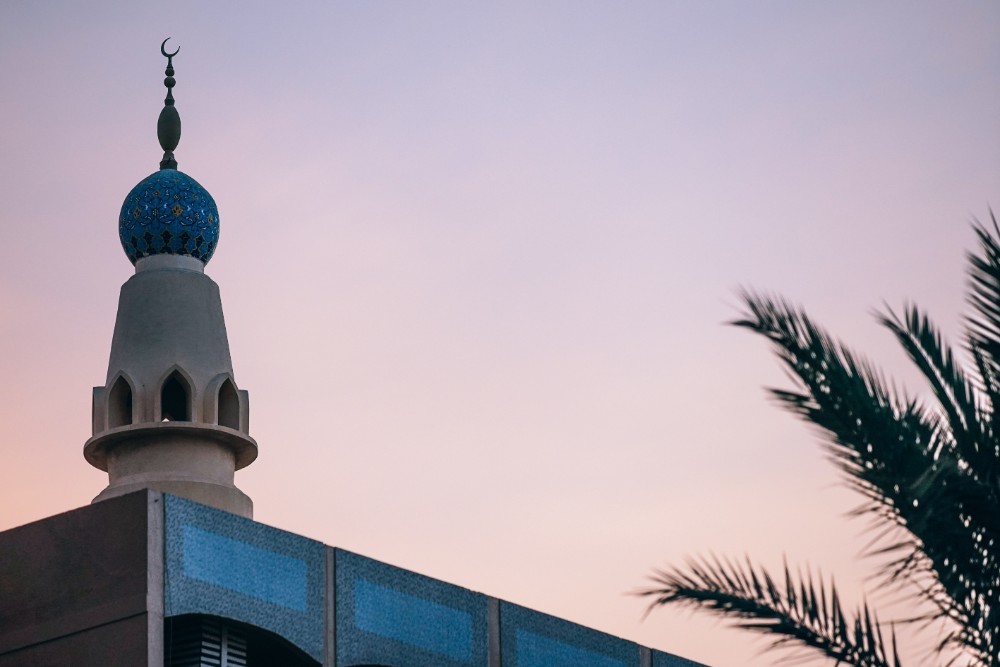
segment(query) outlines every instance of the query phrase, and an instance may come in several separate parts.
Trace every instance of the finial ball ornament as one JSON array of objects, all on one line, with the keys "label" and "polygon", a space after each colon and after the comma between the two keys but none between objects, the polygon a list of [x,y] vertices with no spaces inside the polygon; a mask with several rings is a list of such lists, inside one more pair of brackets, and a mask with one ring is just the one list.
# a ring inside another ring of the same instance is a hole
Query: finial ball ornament
[{"label": "finial ball ornament", "polygon": [[124,251],[134,265],[140,258],[161,254],[183,255],[193,257],[207,263],[213,254],[219,237],[219,216],[215,200],[199,183],[185,173],[172,169],[161,169],[144,179],[131,190],[122,206],[119,221],[119,235]]}]

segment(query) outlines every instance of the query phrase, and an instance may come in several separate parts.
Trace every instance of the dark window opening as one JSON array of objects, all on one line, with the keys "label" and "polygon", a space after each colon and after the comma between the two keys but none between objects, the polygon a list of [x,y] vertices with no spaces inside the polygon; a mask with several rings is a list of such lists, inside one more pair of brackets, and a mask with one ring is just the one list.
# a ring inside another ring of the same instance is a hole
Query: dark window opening
[{"label": "dark window opening", "polygon": [[218,424],[227,427],[238,430],[240,427],[240,412],[239,397],[236,389],[232,382],[228,379],[223,382],[218,394]]},{"label": "dark window opening", "polygon": [[113,428],[121,426],[128,425],[133,423],[133,398],[131,388],[124,377],[119,377],[113,386],[108,397],[108,428]]},{"label": "dark window opening", "polygon": [[165,618],[164,667],[320,667],[318,663],[286,640],[266,630],[238,622],[206,616],[194,615]]},{"label": "dark window opening", "polygon": [[187,383],[179,373],[174,371],[164,383],[161,393],[161,421],[191,421],[189,394]]}]

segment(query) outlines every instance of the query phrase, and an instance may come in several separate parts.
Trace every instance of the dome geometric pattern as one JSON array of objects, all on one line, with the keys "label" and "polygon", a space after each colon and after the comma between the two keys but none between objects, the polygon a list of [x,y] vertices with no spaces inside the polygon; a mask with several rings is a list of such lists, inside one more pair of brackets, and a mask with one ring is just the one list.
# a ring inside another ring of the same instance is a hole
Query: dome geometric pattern
[{"label": "dome geometric pattern", "polygon": [[214,252],[219,237],[219,217],[216,205],[210,194],[191,177],[174,169],[162,169],[147,177],[132,189],[122,205],[119,222],[119,235],[124,250],[134,265],[139,258],[160,254],[171,254],[191,256],[207,263]]}]

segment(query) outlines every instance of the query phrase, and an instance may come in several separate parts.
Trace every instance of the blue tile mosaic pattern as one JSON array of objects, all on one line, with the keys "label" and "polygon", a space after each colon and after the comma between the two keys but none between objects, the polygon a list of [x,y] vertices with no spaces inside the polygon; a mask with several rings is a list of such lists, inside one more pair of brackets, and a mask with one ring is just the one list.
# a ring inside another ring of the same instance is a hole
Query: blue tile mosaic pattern
[{"label": "blue tile mosaic pattern", "polygon": [[166,617],[197,613],[223,617],[251,624],[278,634],[320,662],[323,658],[324,636],[324,547],[321,543],[193,502],[164,494],[165,542],[164,602]]},{"label": "blue tile mosaic pattern", "polygon": [[569,644],[565,642],[524,630],[516,630],[515,635],[515,661],[517,665],[544,665],[548,667],[574,667],[584,665],[588,667],[624,667],[625,663],[621,660],[598,653],[592,650]]},{"label": "blue tile mosaic pattern", "polygon": [[652,659],[652,667],[707,667],[707,665],[659,651],[651,651]]},{"label": "blue tile mosaic pattern", "polygon": [[501,660],[504,667],[637,667],[640,663],[639,645],[560,619],[505,602],[500,602],[500,626]]},{"label": "blue tile mosaic pattern", "polygon": [[121,209],[119,221],[119,235],[124,250],[133,264],[140,258],[160,254],[174,254],[192,256],[207,263],[214,252],[219,236],[219,216],[215,201],[209,193],[191,177],[175,169],[163,169],[152,174],[135,186],[125,199]]},{"label": "blue tile mosaic pattern", "polygon": [[[236,591],[257,599],[303,612],[307,611],[307,575],[306,564],[303,560],[251,545],[188,525],[182,525],[182,570],[185,576]],[[261,577],[247,577],[245,573],[254,570],[281,574]]]},{"label": "blue tile mosaic pattern", "polygon": [[336,641],[337,665],[386,664],[396,667],[486,667],[488,660],[487,635],[487,599],[483,595],[348,552],[337,549],[335,553],[336,585]]},{"label": "blue tile mosaic pattern", "polygon": [[[403,642],[467,663],[472,659],[472,616],[467,612],[400,592],[388,587],[378,585],[364,579],[359,579],[355,582],[354,597],[354,625],[360,630]],[[398,619],[422,619],[420,624],[398,622]],[[444,631],[437,634],[430,632],[433,627]]]}]

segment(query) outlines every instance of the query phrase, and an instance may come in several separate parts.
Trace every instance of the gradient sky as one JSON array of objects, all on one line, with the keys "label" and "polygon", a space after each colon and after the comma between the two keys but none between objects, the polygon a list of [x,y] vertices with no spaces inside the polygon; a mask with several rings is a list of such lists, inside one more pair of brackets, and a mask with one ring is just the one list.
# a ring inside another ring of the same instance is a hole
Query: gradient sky
[{"label": "gradient sky", "polygon": [[131,187],[159,166],[154,124],[163,99],[161,39],[179,47],[175,92],[184,127],[177,161],[215,196],[223,231],[208,273],[221,287],[238,385],[251,391],[251,428],[261,455],[236,481],[255,501],[257,520],[719,667],[772,664],[775,656],[754,657],[765,644],[700,615],[658,610],[643,621],[644,602],[629,595],[653,568],[697,553],[750,554],[777,568],[783,555],[836,574],[848,597],[858,599],[871,564],[857,561],[865,525],[842,516],[859,500],[843,489],[809,429],[767,402],[761,386],[788,384],[763,341],[731,327],[739,285],[781,292],[906,383],[915,380],[902,355],[871,317],[873,307],[918,300],[951,336],[961,327],[965,251],[974,245],[969,222],[1000,203],[1000,3],[912,1],[574,2],[265,2],[71,3],[8,1],[0,4],[0,424],[0,530],[87,504],[108,482],[81,457],[90,429],[90,387],[104,381],[120,285],[133,273],[117,239],[117,212]]}]

